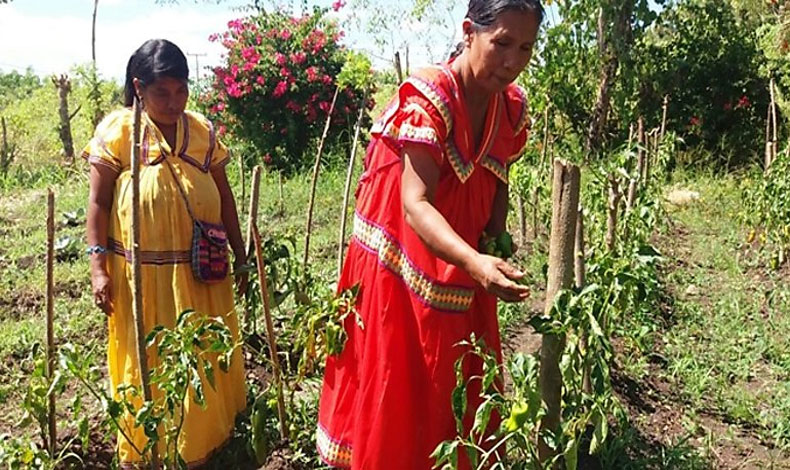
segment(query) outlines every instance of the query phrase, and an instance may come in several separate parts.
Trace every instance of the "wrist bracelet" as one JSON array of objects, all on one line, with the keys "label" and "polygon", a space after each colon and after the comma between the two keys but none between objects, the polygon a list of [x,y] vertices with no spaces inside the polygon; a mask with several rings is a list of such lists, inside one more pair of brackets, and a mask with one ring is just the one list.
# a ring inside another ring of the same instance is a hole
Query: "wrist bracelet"
[{"label": "wrist bracelet", "polygon": [[86,255],[103,254],[107,253],[107,250],[104,246],[100,245],[90,245],[86,250]]}]

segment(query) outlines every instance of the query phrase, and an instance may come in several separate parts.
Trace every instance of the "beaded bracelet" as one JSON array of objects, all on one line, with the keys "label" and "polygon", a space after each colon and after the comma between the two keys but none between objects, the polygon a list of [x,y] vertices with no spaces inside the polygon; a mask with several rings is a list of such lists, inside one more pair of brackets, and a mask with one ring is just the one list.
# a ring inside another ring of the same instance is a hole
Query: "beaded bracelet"
[{"label": "beaded bracelet", "polygon": [[103,254],[107,253],[107,248],[101,245],[90,245],[86,250],[86,254],[89,256],[95,254]]}]

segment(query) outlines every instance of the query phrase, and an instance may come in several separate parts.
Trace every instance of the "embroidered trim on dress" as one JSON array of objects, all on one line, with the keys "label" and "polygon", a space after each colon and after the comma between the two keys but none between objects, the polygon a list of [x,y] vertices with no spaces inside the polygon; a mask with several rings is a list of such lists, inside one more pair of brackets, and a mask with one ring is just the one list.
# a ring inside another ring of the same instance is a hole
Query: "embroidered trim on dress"
[{"label": "embroidered trim on dress", "polygon": [[[179,251],[152,251],[140,250],[141,264],[148,265],[169,265],[191,263],[191,253],[189,250]],[[132,255],[131,251],[126,249],[120,241],[110,238],[108,240],[108,248],[111,252],[124,257],[127,262],[131,263],[132,259]]]},{"label": "embroidered trim on dress", "polygon": [[82,152],[81,157],[91,164],[104,166],[112,170],[117,173],[121,171],[121,166],[114,161],[110,161],[97,155],[92,154],[87,152]]},{"label": "embroidered trim on dress", "polygon": [[441,115],[445,125],[447,135],[450,135],[453,127],[453,119],[449,101],[442,91],[431,83],[417,77],[409,77],[404,83],[410,84],[428,99]]},{"label": "embroidered trim on dress", "polygon": [[526,125],[530,122],[528,110],[528,100],[525,92],[522,87],[516,86],[517,93],[521,96],[521,113],[516,125],[515,129],[515,135],[517,135],[523,131],[528,126]]},{"label": "embroidered trim on dress", "polygon": [[481,162],[481,166],[487,169],[493,173],[496,177],[504,183],[508,185],[508,174],[507,167],[495,158],[490,155],[486,155]]},{"label": "embroidered trim on dress", "polygon": [[395,239],[382,228],[364,219],[359,213],[355,213],[353,233],[354,239],[360,243],[362,247],[377,255],[380,263],[402,279],[410,290],[427,306],[434,309],[452,312],[465,312],[470,308],[474,295],[473,289],[443,284],[429,277],[415,266],[403,251],[401,247]]},{"label": "embroidered trim on dress", "polygon": [[465,162],[458,149],[454,141],[454,136],[450,135],[446,142],[445,149],[451,165],[455,173],[461,182],[465,183],[474,171],[474,161]]},{"label": "embroidered trim on dress", "polygon": [[352,450],[351,445],[333,439],[320,423],[317,425],[316,438],[317,449],[320,457],[327,465],[338,468],[351,468]]}]

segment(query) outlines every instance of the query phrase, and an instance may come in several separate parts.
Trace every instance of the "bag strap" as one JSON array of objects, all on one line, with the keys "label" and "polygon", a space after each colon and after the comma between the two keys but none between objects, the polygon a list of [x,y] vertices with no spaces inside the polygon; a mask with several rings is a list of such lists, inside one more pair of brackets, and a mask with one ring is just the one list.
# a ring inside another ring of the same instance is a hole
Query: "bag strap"
[{"label": "bag strap", "polygon": [[201,230],[203,230],[202,224],[200,222],[195,216],[190,205],[185,191],[172,165],[165,156],[164,161],[170,172],[182,198],[184,202],[190,217],[194,222],[201,226]]}]

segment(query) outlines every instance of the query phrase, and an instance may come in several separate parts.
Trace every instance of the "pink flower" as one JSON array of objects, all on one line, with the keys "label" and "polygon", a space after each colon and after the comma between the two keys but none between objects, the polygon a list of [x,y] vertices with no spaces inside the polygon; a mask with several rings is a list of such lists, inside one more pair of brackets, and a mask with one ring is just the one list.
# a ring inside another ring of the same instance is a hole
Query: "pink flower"
[{"label": "pink flower", "polygon": [[314,82],[318,80],[319,79],[317,67],[313,66],[306,68],[306,71],[308,82]]},{"label": "pink flower", "polygon": [[317,118],[317,113],[315,109],[311,106],[307,108],[307,121],[310,123],[314,122]]},{"label": "pink flower", "polygon": [[293,63],[297,64],[301,64],[305,62],[306,58],[306,54],[303,52],[296,52],[298,53],[291,54],[290,59]]},{"label": "pink flower", "polygon": [[287,29],[283,29],[280,34],[281,39],[285,40],[289,40],[290,39],[292,35],[291,31]]},{"label": "pink flower", "polygon": [[215,107],[216,107],[217,111],[224,111],[225,107],[225,103],[220,101]]},{"label": "pink flower", "polygon": [[210,42],[216,42],[219,38],[219,34],[217,33],[216,33],[209,35],[209,38],[208,38]]},{"label": "pink flower", "polygon": [[260,45],[262,42],[262,36],[260,34],[256,34],[255,39],[256,44]]},{"label": "pink flower", "polygon": [[278,65],[285,65],[287,62],[287,58],[282,53],[278,52],[276,53],[275,54],[275,60]]},{"label": "pink flower", "polygon": [[336,0],[332,5],[333,10],[336,12],[346,5],[346,2],[343,0]]},{"label": "pink flower", "polygon": [[322,82],[325,84],[332,84],[333,82],[333,80],[331,76],[325,74],[322,78]]},{"label": "pink flower", "polygon": [[301,106],[298,105],[295,101],[291,100],[289,100],[286,105],[287,109],[294,113],[297,113],[301,111]]},{"label": "pink flower", "polygon": [[280,81],[277,85],[273,93],[274,98],[279,98],[284,95],[287,90],[287,82],[285,81]]},{"label": "pink flower", "polygon": [[256,78],[256,82],[260,85],[264,85],[265,81],[264,77],[260,75]]},{"label": "pink flower", "polygon": [[237,83],[233,83],[232,85],[227,88],[228,95],[234,98],[240,98],[242,95],[242,90],[241,86]]},{"label": "pink flower", "polygon": [[325,101],[321,101],[323,102],[319,103],[319,107],[322,111],[327,112],[329,111],[330,107],[331,106],[329,102]]},{"label": "pink flower", "polygon": [[238,76],[239,68],[237,64],[233,64],[231,67],[231,76],[234,78]]},{"label": "pink flower", "polygon": [[749,98],[745,95],[743,95],[739,100],[736,106],[736,108],[749,108],[751,105]]},{"label": "pink flower", "polygon": [[217,129],[218,135],[221,136],[225,135],[227,131],[227,130],[226,126],[224,124],[220,124]]},{"label": "pink flower", "polygon": [[284,67],[282,67],[280,71],[280,73],[284,78],[289,79],[292,77],[292,73],[291,72],[288,68]]},{"label": "pink flower", "polygon": [[701,124],[701,120],[697,117],[696,116],[692,116],[689,122],[690,126],[698,126]]},{"label": "pink flower", "polygon": [[269,164],[271,164],[272,160],[272,158],[270,154],[268,153],[263,156],[263,162],[268,165]]},{"label": "pink flower", "polygon": [[244,59],[248,60],[256,55],[257,55],[256,49],[252,46],[248,46],[243,48],[242,49],[241,54]]}]

